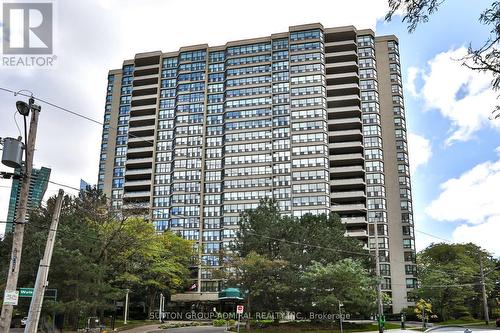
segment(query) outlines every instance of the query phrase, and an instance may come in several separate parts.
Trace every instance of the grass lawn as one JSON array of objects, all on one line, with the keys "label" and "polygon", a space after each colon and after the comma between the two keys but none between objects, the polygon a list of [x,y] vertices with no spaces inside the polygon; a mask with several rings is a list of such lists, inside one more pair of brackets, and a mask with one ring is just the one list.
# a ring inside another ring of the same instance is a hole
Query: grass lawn
[{"label": "grass lawn", "polygon": [[[272,325],[266,328],[252,328],[251,332],[254,333],[302,333],[339,333],[340,329],[336,322],[335,325],[316,325],[309,323],[296,323],[292,325],[288,324]],[[343,327],[343,332],[363,332],[374,331],[378,330],[377,324],[352,324],[346,323]],[[396,324],[391,323],[385,323],[385,329],[397,329],[401,326]],[[242,327],[239,332],[243,333],[248,332]]]},{"label": "grass lawn", "polygon": [[116,320],[115,323],[115,328],[119,331],[147,325],[159,324],[157,320],[151,321],[153,320],[127,320],[127,324],[125,325],[122,320]]}]

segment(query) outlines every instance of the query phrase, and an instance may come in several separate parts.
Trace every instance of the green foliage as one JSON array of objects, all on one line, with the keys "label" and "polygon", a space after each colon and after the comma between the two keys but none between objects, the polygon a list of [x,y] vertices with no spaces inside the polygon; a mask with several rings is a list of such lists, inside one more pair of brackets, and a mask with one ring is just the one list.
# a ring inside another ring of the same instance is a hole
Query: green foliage
[{"label": "green foliage", "polygon": [[[131,290],[131,300],[144,301],[148,309],[159,292],[167,295],[182,289],[189,274],[188,267],[192,252],[192,243],[169,232],[157,235],[151,223],[139,218],[118,219],[110,213],[104,195],[95,189],[90,189],[76,197],[65,196],[48,279],[50,287],[58,290],[58,302],[44,302],[44,311],[64,313],[69,324],[75,328],[81,316],[100,316],[106,311],[114,309],[114,301],[123,300],[127,288]],[[55,198],[50,198],[46,208],[33,213],[26,228],[20,276],[18,286],[32,287],[34,283],[39,261],[43,253],[52,215]],[[0,284],[5,281],[8,256],[1,256],[0,261]],[[11,246],[11,240],[8,236],[0,245],[0,254]]]},{"label": "green foliage", "polygon": [[414,312],[418,319],[423,320],[424,318],[427,322],[433,315],[432,314],[432,305],[431,303],[424,300],[425,299],[421,299],[415,303]]},{"label": "green foliage", "polygon": [[350,259],[344,259],[335,263],[322,264],[314,261],[307,269],[302,278],[306,291],[312,295],[311,299],[317,308],[323,311],[336,310],[340,301],[344,306],[344,311],[351,314],[360,313],[367,315],[375,309],[376,291],[376,279],[372,277],[360,262]]},{"label": "green foliage", "polygon": [[[276,311],[285,310],[298,311],[315,310],[314,303],[325,307],[335,299],[346,297],[343,301],[357,311],[370,302],[370,292],[361,299],[355,291],[342,290],[337,293],[332,291],[334,287],[340,286],[345,274],[355,286],[363,286],[363,290],[367,290],[374,285],[366,270],[369,265],[367,253],[363,249],[361,243],[355,239],[345,236],[345,228],[336,214],[314,216],[309,214],[299,218],[281,216],[275,201],[263,199],[257,209],[245,211],[240,218],[240,230],[232,250],[235,255],[227,257],[229,269],[226,276],[228,286],[236,286],[247,292],[247,311]],[[311,288],[311,284],[317,281],[322,283],[322,290]],[[357,260],[344,260],[353,257]],[[328,281],[329,277],[337,280]]]},{"label": "green foliage", "polygon": [[486,282],[486,286],[488,294],[492,293],[495,287],[494,281],[498,279],[498,272],[494,272],[497,263],[481,248],[471,243],[467,244],[447,244],[441,243],[431,245],[419,253],[417,259],[420,287],[416,292],[415,296],[430,301],[433,305],[435,312],[442,321],[472,315],[477,317],[481,315],[482,307],[481,298],[479,257],[483,257],[484,271],[491,271]]},{"label": "green foliage", "polygon": [[226,326],[227,322],[225,319],[215,319],[212,321],[212,325],[216,327],[219,327]]}]

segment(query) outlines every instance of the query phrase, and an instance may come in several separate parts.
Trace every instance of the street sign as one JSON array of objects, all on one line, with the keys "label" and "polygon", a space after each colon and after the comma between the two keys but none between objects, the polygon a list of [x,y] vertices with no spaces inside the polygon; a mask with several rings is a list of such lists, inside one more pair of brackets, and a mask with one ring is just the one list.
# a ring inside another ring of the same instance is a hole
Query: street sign
[{"label": "street sign", "polygon": [[19,297],[32,297],[34,289],[32,288],[19,288]]},{"label": "street sign", "polygon": [[17,291],[5,291],[4,300],[3,304],[6,305],[18,306],[19,291],[15,290]]},{"label": "street sign", "polygon": [[237,314],[243,314],[244,310],[244,306],[242,305],[237,305],[236,311],[237,309]]}]

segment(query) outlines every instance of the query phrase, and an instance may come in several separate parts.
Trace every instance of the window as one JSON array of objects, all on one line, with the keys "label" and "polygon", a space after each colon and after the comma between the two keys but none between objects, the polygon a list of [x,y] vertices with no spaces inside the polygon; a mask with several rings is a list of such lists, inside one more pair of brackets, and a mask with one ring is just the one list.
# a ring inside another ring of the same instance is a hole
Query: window
[{"label": "window", "polygon": [[227,50],[228,57],[229,56],[239,55],[241,54],[254,53],[267,51],[271,50],[271,43],[259,43],[257,44],[253,44],[240,46],[230,47]]},{"label": "window", "polygon": [[406,281],[406,288],[416,288],[417,283],[415,278],[407,278]]},{"label": "window", "polygon": [[407,249],[409,248],[413,248],[413,240],[411,239],[403,239],[403,248]]}]

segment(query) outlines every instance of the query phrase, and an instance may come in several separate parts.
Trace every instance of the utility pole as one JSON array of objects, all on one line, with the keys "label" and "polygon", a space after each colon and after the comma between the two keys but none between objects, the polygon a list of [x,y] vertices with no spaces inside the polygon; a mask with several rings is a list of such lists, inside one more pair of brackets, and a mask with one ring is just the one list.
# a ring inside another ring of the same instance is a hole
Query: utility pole
[{"label": "utility pole", "polygon": [[[26,220],[29,189],[31,177],[38,122],[38,118],[41,107],[34,104],[34,99],[30,97],[29,106],[22,102],[17,102],[16,107],[19,105],[28,108],[28,113],[31,109],[31,116],[29,134],[27,139],[25,169],[22,180],[19,202],[13,235],[12,249],[7,279],[6,283],[5,292],[15,292],[17,287],[24,235],[24,231]],[[3,303],[0,319],[0,332],[5,333],[9,333],[13,310],[13,305],[8,305]]]},{"label": "utility pole", "polygon": [[341,308],[343,305],[339,300],[339,307],[338,305],[339,311],[339,319],[340,333],[343,333],[343,321]]},{"label": "utility pole", "polygon": [[47,282],[55,240],[63,199],[64,191],[60,188],[55,205],[51,225],[49,231],[44,255],[40,263],[35,285],[33,296],[31,301],[27,324],[26,323],[25,333],[37,333],[38,324],[42,307],[43,299]]},{"label": "utility pole", "polygon": [[129,290],[127,287],[126,292],[125,306],[124,313],[124,323],[125,325],[127,324],[128,308],[129,294]]},{"label": "utility pole", "polygon": [[162,321],[162,313],[163,297],[163,293],[160,293],[159,308],[159,320],[161,324]]},{"label": "utility pole", "polygon": [[378,233],[377,222],[374,222],[374,228],[375,250],[375,262],[376,268],[375,268],[377,280],[377,299],[378,319],[377,321],[378,325],[378,329],[379,333],[383,333],[384,329],[382,323],[383,314],[382,291],[381,285],[380,262],[379,252]]},{"label": "utility pole", "polygon": [[482,292],[483,304],[484,318],[486,325],[489,325],[489,313],[488,306],[486,289],[485,284],[485,276],[484,274],[482,257],[481,254],[479,258],[480,268],[480,272],[481,282]]}]

